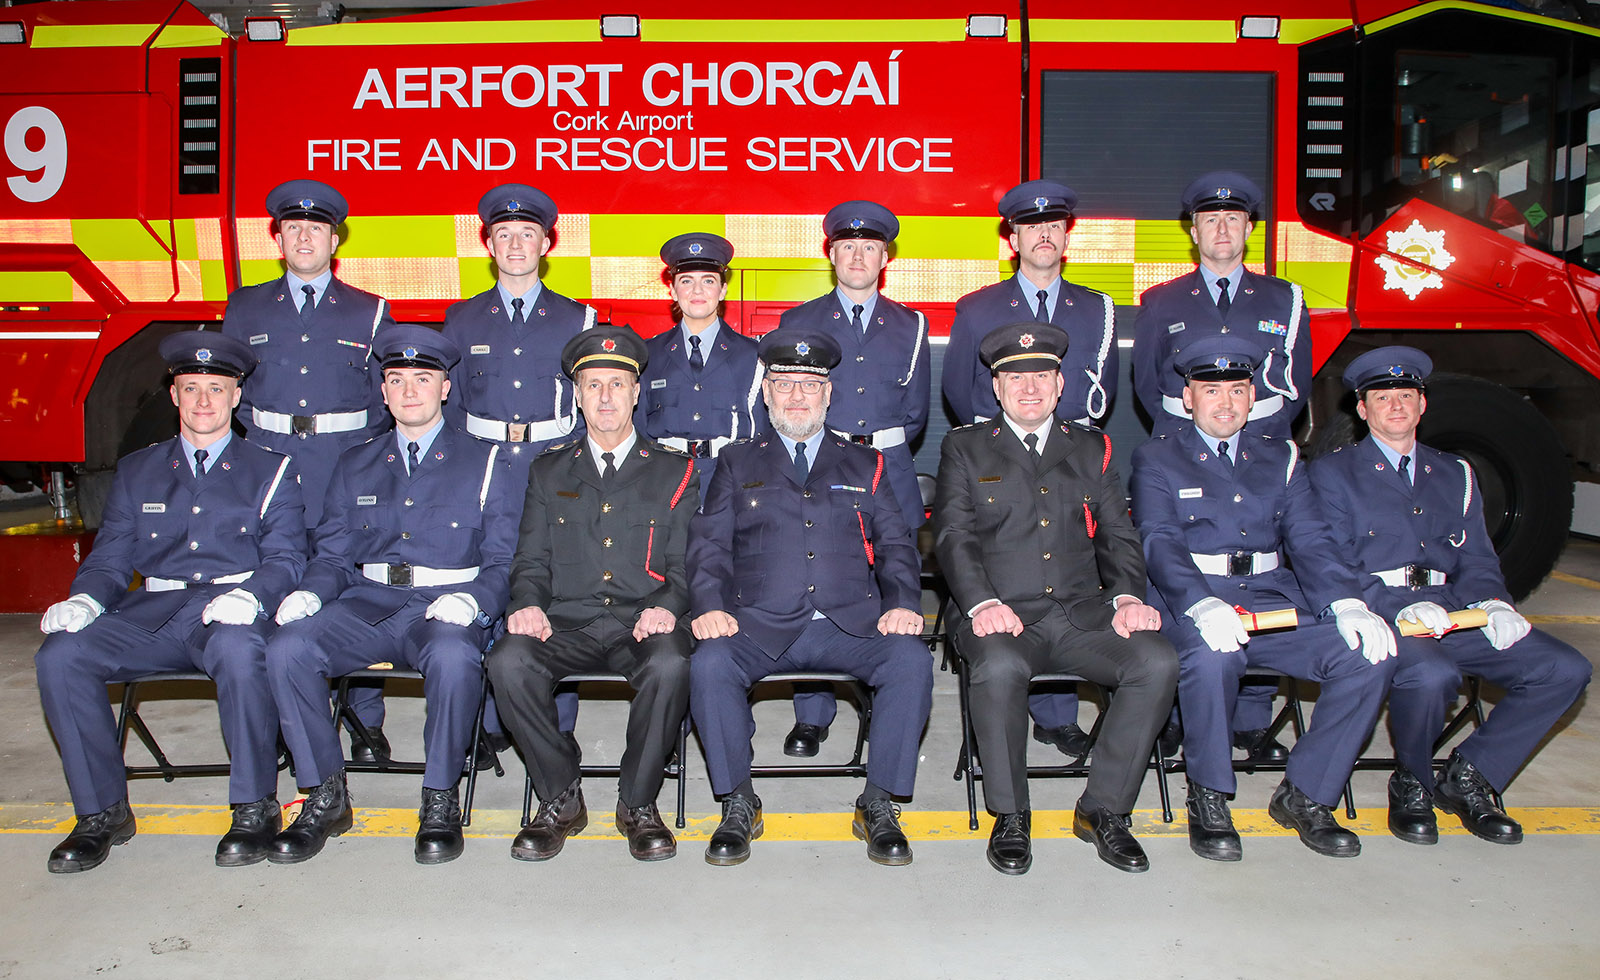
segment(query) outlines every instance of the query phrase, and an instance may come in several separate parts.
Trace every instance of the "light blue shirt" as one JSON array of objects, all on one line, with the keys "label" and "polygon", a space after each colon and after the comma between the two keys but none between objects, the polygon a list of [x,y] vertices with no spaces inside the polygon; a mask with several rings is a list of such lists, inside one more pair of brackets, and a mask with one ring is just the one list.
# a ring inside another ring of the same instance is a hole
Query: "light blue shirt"
[{"label": "light blue shirt", "polygon": [[[1019,288],[1025,296],[1030,312],[1036,319],[1038,318],[1037,299],[1038,287],[1019,272],[1014,278]],[[1062,287],[1062,280],[1059,274],[1045,290],[1046,294],[1044,320],[1048,321],[1056,308]]]},{"label": "light blue shirt", "polygon": [[[206,467],[208,473],[214,467],[233,438],[233,434],[230,428],[219,440],[204,448],[207,452]],[[195,472],[194,452],[198,449],[179,433],[180,442],[192,476]]]},{"label": "light blue shirt", "polygon": [[1242,264],[1226,277],[1220,277],[1202,264],[1198,268],[1210,294],[1214,304],[1220,299],[1221,291],[1218,283],[1221,278],[1227,278],[1229,282],[1229,292],[1230,302],[1237,299],[1244,266]]},{"label": "light blue shirt", "polygon": [[[875,307],[877,292],[875,291],[862,304],[861,322],[864,329],[870,324]],[[841,288],[836,288],[836,296],[840,303],[848,324],[856,303],[845,294]]]},{"label": "light blue shirt", "polygon": [[692,334],[684,323],[680,321],[679,328],[682,339],[686,360],[693,348],[690,342],[691,335],[699,338],[702,359],[705,363],[709,363],[712,349],[716,346],[716,342],[721,326],[720,318],[715,318],[711,325],[698,334]]},{"label": "light blue shirt", "polygon": [[1197,426],[1196,432],[1213,452],[1220,456],[1219,443],[1223,441],[1228,442],[1228,459],[1236,463],[1238,460],[1238,446],[1243,430],[1225,440],[1219,440],[1206,433]]},{"label": "light blue shirt", "polygon": [[[542,281],[536,281],[535,285],[523,296],[522,323],[526,323],[542,290]],[[496,287],[509,320],[513,317],[515,310],[512,304],[515,297],[505,288],[504,284],[497,281]]]},{"label": "light blue shirt", "polygon": [[396,428],[395,435],[402,460],[406,460],[409,473],[409,443],[415,441],[418,445],[418,455],[419,461],[427,456],[428,452],[439,433],[442,431],[443,421],[442,417],[431,429],[420,437],[414,440],[408,438]]},{"label": "light blue shirt", "polygon": [[1383,441],[1375,438],[1372,440],[1388,462],[1398,471],[1400,470],[1400,458],[1402,454],[1411,457],[1404,471],[1404,475],[1409,483],[1414,485],[1415,443],[1411,452],[1403,454]]},{"label": "light blue shirt", "polygon": [[302,312],[305,297],[302,286],[312,285],[315,304],[320,304],[333,277],[331,268],[312,280],[308,281],[302,279],[292,273],[285,273],[285,285],[295,304],[297,312]]}]

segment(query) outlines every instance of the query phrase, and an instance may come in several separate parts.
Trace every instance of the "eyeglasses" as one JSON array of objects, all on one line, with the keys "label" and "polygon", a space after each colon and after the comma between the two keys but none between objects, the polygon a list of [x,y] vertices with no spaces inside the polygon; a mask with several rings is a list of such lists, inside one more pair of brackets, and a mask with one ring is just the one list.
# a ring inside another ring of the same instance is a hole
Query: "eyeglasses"
[{"label": "eyeglasses", "polygon": [[790,380],[769,380],[768,382],[778,394],[790,394],[798,387],[801,392],[807,395],[814,395],[820,392],[825,382],[813,380],[794,381]]}]

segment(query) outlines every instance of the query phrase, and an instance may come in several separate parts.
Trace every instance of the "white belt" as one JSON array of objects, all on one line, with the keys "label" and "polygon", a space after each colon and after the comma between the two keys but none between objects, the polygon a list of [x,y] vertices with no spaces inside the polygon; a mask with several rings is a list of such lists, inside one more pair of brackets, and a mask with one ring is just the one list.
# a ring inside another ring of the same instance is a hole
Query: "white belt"
[{"label": "white belt", "polygon": [[669,449],[688,454],[690,450],[691,443],[697,443],[708,447],[708,457],[715,458],[722,449],[734,441],[731,437],[720,436],[701,440],[692,440],[676,437],[662,437],[654,440],[659,444]]},{"label": "white belt", "polygon": [[[1446,584],[1447,574],[1439,570],[1419,568],[1415,566],[1402,566],[1397,568],[1369,573],[1380,579],[1385,586],[1417,588],[1424,586],[1436,586]],[[1412,577],[1414,572],[1417,576],[1415,581]]]},{"label": "white belt", "polygon": [[155,577],[145,577],[144,582],[144,589],[149,592],[163,592],[181,590],[194,586],[209,584],[232,584],[242,582],[248,579],[253,575],[251,571],[215,577],[208,582],[201,580],[192,581],[180,579],[171,579]]},{"label": "white belt", "polygon": [[382,584],[415,587],[428,587],[445,586],[466,583],[475,580],[479,572],[479,566],[453,569],[439,569],[401,564],[368,563],[359,566],[365,578]]},{"label": "white belt", "polygon": [[256,428],[281,434],[324,434],[358,430],[366,427],[368,415],[366,409],[350,412],[326,413],[308,416],[300,416],[268,411],[252,406],[252,416]]},{"label": "white belt", "polygon": [[[1195,566],[1205,575],[1228,576],[1232,574],[1257,574],[1279,568],[1280,558],[1277,552],[1255,553],[1240,553],[1231,554],[1208,554],[1190,553]],[[1241,562],[1247,555],[1251,566],[1248,572],[1230,572],[1230,562],[1237,557]]]},{"label": "white belt", "polygon": [[[1274,395],[1264,398],[1257,398],[1248,415],[1248,420],[1254,420],[1275,414],[1282,408],[1284,400],[1282,395]],[[1169,414],[1186,419],[1190,417],[1190,413],[1185,409],[1181,397],[1162,395],[1162,406]]]},{"label": "white belt", "polygon": [[[875,431],[864,437],[869,440],[871,446],[876,449],[881,450],[906,444],[906,434],[904,426],[896,426]],[[836,434],[844,438],[853,440],[859,437],[846,432],[834,430]]]},{"label": "white belt", "polygon": [[553,419],[527,423],[508,423],[476,416],[468,413],[466,423],[467,432],[482,439],[506,442],[543,442],[558,439],[570,434],[575,426],[575,422],[562,419]]}]

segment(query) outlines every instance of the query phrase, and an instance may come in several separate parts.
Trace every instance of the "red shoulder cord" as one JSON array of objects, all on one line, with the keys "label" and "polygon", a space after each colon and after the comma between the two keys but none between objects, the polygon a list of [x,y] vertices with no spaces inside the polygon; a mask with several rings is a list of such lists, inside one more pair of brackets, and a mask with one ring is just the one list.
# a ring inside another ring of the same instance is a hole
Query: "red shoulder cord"
[{"label": "red shoulder cord", "polygon": [[[863,515],[858,511],[858,523],[861,533],[865,555],[870,568],[875,565],[875,552],[868,538],[865,528]],[[877,454],[876,468],[871,487],[874,496],[880,484],[884,469],[884,457],[880,450]]]},{"label": "red shoulder cord", "polygon": [[[1086,500],[1083,505],[1087,535],[1090,539],[1094,539],[1097,528],[1097,524],[1094,519],[1088,502]],[[1108,435],[1103,435],[1105,449],[1102,462],[1102,474],[1107,471],[1112,454],[1112,443]]]},{"label": "red shoulder cord", "polygon": [[[685,473],[669,504],[669,510],[675,509],[682,498],[691,479],[694,469],[694,462],[692,458],[688,462]],[[647,539],[647,552],[645,562],[645,568],[649,576],[655,580],[665,582],[665,577],[651,568],[653,549],[654,526],[652,524]]]}]

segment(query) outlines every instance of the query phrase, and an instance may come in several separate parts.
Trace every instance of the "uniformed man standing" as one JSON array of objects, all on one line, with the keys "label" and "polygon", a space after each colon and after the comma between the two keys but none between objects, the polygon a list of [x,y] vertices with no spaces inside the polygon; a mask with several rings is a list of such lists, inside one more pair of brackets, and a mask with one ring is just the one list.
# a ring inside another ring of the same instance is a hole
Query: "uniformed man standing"
[{"label": "uniformed man standing", "polygon": [[[332,264],[349,207],[337,190],[317,180],[295,179],[276,186],[266,197],[266,209],[275,222],[274,238],[287,268],[284,277],[234,291],[229,298],[221,331],[250,347],[259,362],[237,413],[248,439],[294,457],[303,489],[307,530],[314,529],[321,517],[329,478],[341,453],[389,428],[380,390],[380,374],[369,355],[377,331],[393,324],[385,300],[343,283],[333,275]],[[388,755],[388,745],[381,732],[384,711],[380,688],[364,686],[351,689],[351,705],[371,735],[376,751],[364,745],[352,746],[359,762]]]},{"label": "uniformed man standing", "polygon": [[751,437],[767,426],[761,405],[756,341],[738,333],[720,317],[734,248],[726,239],[710,233],[688,233],[671,238],[661,249],[678,324],[648,341],[649,365],[639,379],[641,389],[635,423],[651,440],[697,459],[703,497],[718,453],[732,441]]},{"label": "uniformed man standing", "polygon": [[554,693],[557,682],[566,674],[615,671],[625,674],[634,690],[621,766],[616,822],[634,858],[649,862],[675,856],[676,844],[655,803],[688,704],[690,638],[684,557],[690,521],[699,499],[696,461],[640,438],[632,423],[641,373],[648,359],[645,344],[630,328],[601,324],[569,341],[561,353],[563,369],[574,384],[587,429],[586,439],[543,453],[532,465],[513,570],[507,629],[487,661],[505,722],[524,754],[541,806],[511,845],[514,859],[537,861],[553,857],[587,822],[576,747],[560,735]]},{"label": "uniformed man standing", "polygon": [[1159,634],[1160,614],[1143,600],[1146,588],[1143,558],[1105,433],[1054,418],[1063,383],[1062,363],[1071,348],[1066,332],[1050,324],[1022,322],[993,329],[979,343],[980,356],[994,374],[991,386],[1003,418],[953,430],[942,444],[934,517],[940,558],[958,614],[950,632],[969,673],[971,721],[985,761],[984,793],[997,817],[986,853],[991,866],[1005,874],[1024,874],[1031,865],[1031,810],[1026,768],[1025,701],[1030,677],[1040,673],[1068,670],[1114,689],[1088,784],[1074,811],[1073,831],[1113,867],[1132,872],[1148,870],[1148,859],[1124,822],[1136,799],[1155,737],[1170,710],[1178,671],[1172,645]]},{"label": "uniformed man standing", "polygon": [[[1055,408],[1056,418],[1098,426],[1115,395],[1119,370],[1114,305],[1109,295],[1065,281],[1061,271],[1077,196],[1070,187],[1049,180],[1032,180],[1012,188],[1001,199],[997,208],[1011,229],[1009,239],[1019,265],[1015,276],[965,295],[958,301],[943,364],[942,393],[960,423],[984,422],[1000,414],[990,372],[979,355],[979,342],[998,327],[1026,320],[1052,324],[1065,332],[1069,342],[1059,369],[1064,388]],[[1078,705],[1076,694],[1054,693],[1029,696],[1030,710],[1035,721],[1033,737],[1075,758],[1087,753],[1090,740],[1077,723]]]},{"label": "uniformed man standing", "polygon": [[[276,716],[268,688],[264,656],[270,613],[300,578],[307,556],[301,491],[290,457],[233,437],[230,427],[243,379],[256,362],[250,347],[215,332],[189,331],[168,336],[158,348],[172,375],[170,393],[179,415],[179,436],[129,455],[119,463],[101,528],[73,583],[71,597],[49,607],[40,626],[48,636],[35,658],[41,701],[60,750],[77,820],[72,832],[51,853],[47,868],[55,874],[90,870],[135,834],[135,819],[128,805],[124,763],[104,685],[159,671],[203,670],[215,680],[222,730],[230,755],[229,799],[234,808],[231,828],[217,846],[215,861],[227,868],[261,861],[282,821],[276,795]],[[140,591],[127,592],[133,573],[144,576]]]},{"label": "uniformed man standing", "polygon": [[[870,201],[850,201],[835,206],[824,216],[823,227],[837,283],[835,291],[784,312],[779,324],[827,333],[841,352],[841,360],[830,376],[833,398],[828,414],[833,432],[881,451],[885,462],[885,476],[901,506],[909,537],[926,519],[910,445],[926,427],[930,393],[930,350],[925,315],[880,295],[879,281],[889,261],[889,249],[899,232],[899,220],[888,209]],[[796,724],[785,740],[784,753],[802,758],[816,755],[837,710],[831,690],[796,695]]]},{"label": "uniformed man standing", "polygon": [[482,684],[482,653],[505,603],[518,514],[512,480],[495,444],[478,441],[443,420],[442,402],[451,391],[446,372],[460,356],[454,344],[429,327],[402,324],[380,334],[377,356],[383,371],[385,401],[395,421],[394,430],[342,455],[331,479],[324,516],[314,533],[315,556],[298,588],[277,607],[278,629],[267,648],[268,672],[283,732],[301,782],[313,787],[297,819],[274,839],[269,861],[294,864],[319,854],[327,839],[349,830],[353,816],[337,732],[328,715],[328,679],[384,660],[422,672],[427,708],[422,804],[414,854],[420,864],[442,863],[458,856],[463,847],[457,785],[470,749]]},{"label": "uniformed man standing", "polygon": [[[1200,259],[1197,270],[1144,291],[1134,327],[1133,382],[1138,400],[1152,419],[1155,436],[1180,431],[1190,422],[1182,402],[1183,378],[1172,366],[1187,347],[1202,339],[1223,334],[1245,334],[1266,351],[1254,379],[1258,396],[1249,418],[1249,432],[1286,440],[1310,390],[1312,359],[1309,314],[1299,285],[1249,271],[1243,264],[1247,242],[1254,226],[1250,216],[1259,212],[1265,198],[1258,185],[1239,173],[1220,171],[1203,174],[1186,187],[1181,200]],[[1233,722],[1235,747],[1248,750],[1255,759],[1280,763],[1288,756],[1281,743],[1266,737],[1276,685],[1249,685],[1240,693]]]},{"label": "uniformed man standing", "polygon": [[832,384],[828,374],[840,361],[840,351],[830,333],[805,327],[782,327],[762,338],[763,395],[776,436],[732,445],[723,451],[702,511],[693,520],[688,558],[693,632],[699,642],[691,663],[691,709],[706,753],[713,792],[723,797],[722,820],[705,853],[713,865],[734,865],[748,859],[751,839],[762,835],[762,812],[750,778],[753,718],[747,692],[758,679],[778,671],[846,671],[873,688],[867,785],[856,805],[852,828],[876,864],[905,865],[913,859],[892,797],[910,797],[914,785],[920,737],[931,706],[931,661],[921,633],[919,563],[882,453],[826,430]]},{"label": "uniformed man standing", "polygon": [[[1311,464],[1312,483],[1344,554],[1353,555],[1369,606],[1399,626],[1409,621],[1427,629],[1423,635],[1398,639],[1398,663],[1388,701],[1398,765],[1390,780],[1388,825],[1395,837],[1429,845],[1439,839],[1434,807],[1456,815],[1473,835],[1492,842],[1514,845],[1522,839],[1522,828],[1493,801],[1588,684],[1593,669],[1582,653],[1530,624],[1509,603],[1500,565],[1485,528],[1479,489],[1468,462],[1416,442],[1416,430],[1427,405],[1425,385],[1433,364],[1423,352],[1407,347],[1384,347],[1358,356],[1343,374],[1344,383],[1358,394],[1357,410],[1371,436]],[[1452,751],[1440,780],[1434,774],[1433,748],[1464,673],[1478,675],[1506,691],[1483,725]],[[1453,629],[1449,612],[1470,607],[1486,611],[1489,623],[1479,629]]]},{"label": "uniformed man standing", "polygon": [[[1251,380],[1266,355],[1248,336],[1219,334],[1188,345],[1177,365],[1187,381],[1181,399],[1194,420],[1186,429],[1151,439],[1134,452],[1132,468],[1133,516],[1143,541],[1154,604],[1163,610],[1164,631],[1178,651],[1181,669],[1178,688],[1188,780],[1188,818],[1191,849],[1208,860],[1237,861],[1243,853],[1225,798],[1236,790],[1228,730],[1241,679],[1250,668],[1267,668],[1321,684],[1312,723],[1288,755],[1286,776],[1272,795],[1268,813],[1316,852],[1341,858],[1360,854],[1360,838],[1338,825],[1331,811],[1376,720],[1393,668],[1394,638],[1385,620],[1366,608],[1359,583],[1322,518],[1293,441],[1242,432],[1255,396]],[[1251,612],[1296,608],[1299,629],[1251,637],[1245,630],[1236,607]]]}]

